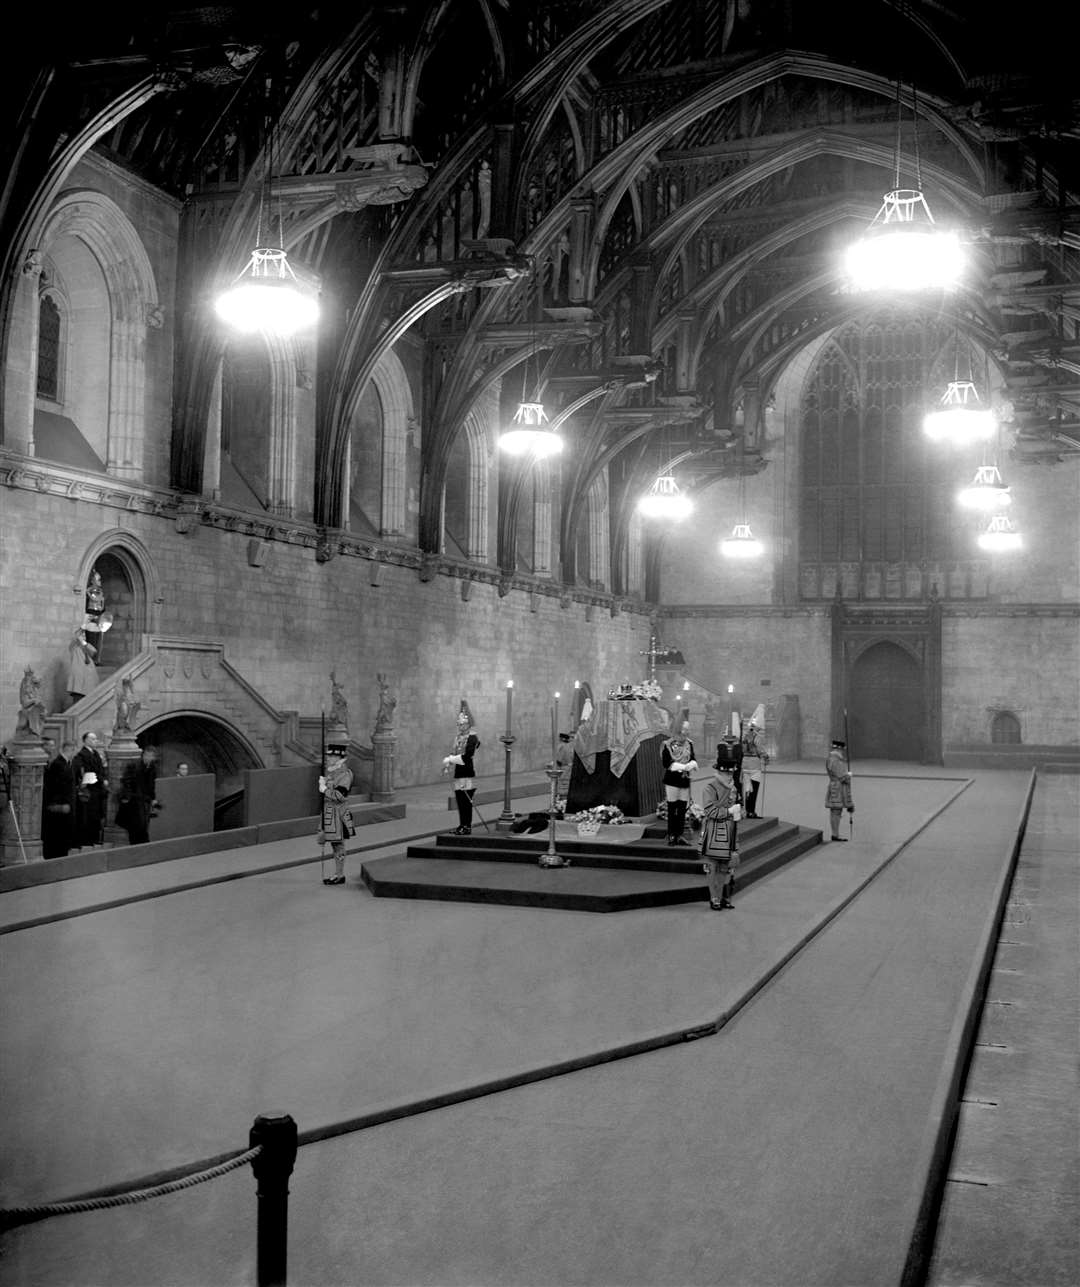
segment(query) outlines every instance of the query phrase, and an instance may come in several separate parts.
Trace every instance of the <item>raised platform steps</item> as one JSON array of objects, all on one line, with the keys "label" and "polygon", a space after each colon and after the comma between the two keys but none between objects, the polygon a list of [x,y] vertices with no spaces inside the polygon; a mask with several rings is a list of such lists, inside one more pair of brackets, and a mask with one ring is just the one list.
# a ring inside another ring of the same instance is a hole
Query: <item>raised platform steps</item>
[{"label": "raised platform steps", "polygon": [[[570,862],[566,867],[540,867],[538,859],[548,848],[547,835],[475,834],[467,836],[440,833],[433,843],[410,845],[404,854],[362,863],[361,878],[374,896],[483,903],[604,912],[664,906],[707,899],[708,890],[697,849],[668,847],[659,828],[647,829],[645,835],[622,846],[579,839],[557,839],[556,851]],[[735,894],[821,843],[823,833],[772,817],[740,823],[739,847],[741,859]]]}]

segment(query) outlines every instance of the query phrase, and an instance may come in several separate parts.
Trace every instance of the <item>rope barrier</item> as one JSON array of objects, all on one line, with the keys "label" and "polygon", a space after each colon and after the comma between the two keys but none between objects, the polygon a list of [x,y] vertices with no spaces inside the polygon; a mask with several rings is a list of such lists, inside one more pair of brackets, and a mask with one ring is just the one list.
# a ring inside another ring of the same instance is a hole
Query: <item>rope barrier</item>
[{"label": "rope barrier", "polygon": [[7,1227],[28,1223],[58,1215],[74,1214],[138,1203],[186,1189],[219,1177],[252,1161],[263,1152],[262,1144],[246,1150],[225,1162],[189,1176],[144,1189],[134,1189],[107,1197],[13,1208],[0,1208],[0,1224]]}]

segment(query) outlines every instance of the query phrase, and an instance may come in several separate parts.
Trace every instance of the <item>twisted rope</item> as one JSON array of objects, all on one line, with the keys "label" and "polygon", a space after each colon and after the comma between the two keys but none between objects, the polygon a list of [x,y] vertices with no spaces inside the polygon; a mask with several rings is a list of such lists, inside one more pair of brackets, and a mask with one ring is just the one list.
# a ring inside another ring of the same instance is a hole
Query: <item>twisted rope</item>
[{"label": "twisted rope", "polygon": [[262,1144],[243,1152],[229,1160],[197,1173],[145,1189],[135,1189],[106,1197],[23,1207],[0,1209],[0,1223],[9,1226],[28,1223],[58,1215],[74,1214],[138,1203],[186,1189],[219,1177],[250,1162],[262,1152]]}]

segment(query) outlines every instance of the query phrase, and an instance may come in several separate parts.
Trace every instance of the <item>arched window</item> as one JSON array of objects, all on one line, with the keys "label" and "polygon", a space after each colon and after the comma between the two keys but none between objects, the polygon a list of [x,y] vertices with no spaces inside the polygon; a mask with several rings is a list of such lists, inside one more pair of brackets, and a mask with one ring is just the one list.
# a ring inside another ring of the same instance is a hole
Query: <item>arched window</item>
[{"label": "arched window", "polygon": [[1008,711],[999,711],[994,716],[991,727],[991,743],[996,744],[1020,744],[1022,739],[1020,722],[1016,715]]},{"label": "arched window", "polygon": [[61,315],[59,307],[50,294],[43,294],[40,299],[37,380],[36,391],[38,396],[54,402],[60,402]]}]

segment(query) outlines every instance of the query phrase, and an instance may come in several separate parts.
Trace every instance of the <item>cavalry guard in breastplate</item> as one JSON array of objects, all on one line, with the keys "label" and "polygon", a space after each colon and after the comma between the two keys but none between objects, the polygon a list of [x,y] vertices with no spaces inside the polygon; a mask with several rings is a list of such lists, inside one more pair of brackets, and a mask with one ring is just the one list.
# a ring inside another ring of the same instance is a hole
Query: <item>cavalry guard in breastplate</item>
[{"label": "cavalry guard in breastplate", "polygon": [[758,818],[757,804],[769,758],[764,747],[764,733],[765,713],[764,704],[759,704],[742,732],[742,782],[744,787],[745,813],[746,818]]}]

